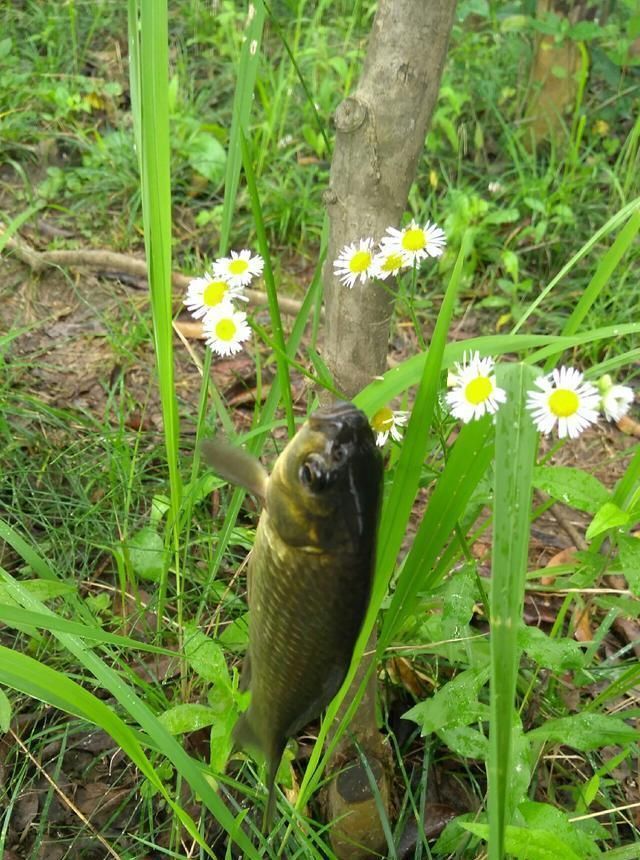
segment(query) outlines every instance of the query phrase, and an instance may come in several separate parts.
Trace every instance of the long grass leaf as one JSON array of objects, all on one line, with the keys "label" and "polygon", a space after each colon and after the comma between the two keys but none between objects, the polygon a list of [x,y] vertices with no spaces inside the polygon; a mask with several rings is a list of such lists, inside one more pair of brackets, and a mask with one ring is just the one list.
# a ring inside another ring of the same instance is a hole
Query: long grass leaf
[{"label": "long grass leaf", "polygon": [[0,683],[68,713],[81,718],[101,728],[110,735],[128,757],[164,798],[190,834],[211,857],[216,857],[200,834],[192,818],[177,804],[172,800],[162,780],[143,751],[133,731],[102,701],[61,672],[55,670],[22,653],[0,646]]},{"label": "long grass leaf", "polygon": [[[102,687],[110,693],[149,736],[153,743],[172,763],[194,792],[198,794],[209,811],[252,860],[258,860],[260,854],[251,844],[237,822],[213,789],[205,775],[203,765],[190,757],[178,742],[164,727],[147,706],[127,683],[96,654],[89,647],[82,639],[74,635],[52,630],[54,636],[98,681]],[[14,581],[12,596],[17,599],[26,610],[52,616],[53,612],[18,583]],[[46,579],[56,579],[48,563],[30,546],[24,559]],[[0,533],[19,553],[18,547],[26,542],[4,522],[3,527]]]},{"label": "long grass leaf", "polygon": [[[533,349],[537,350],[526,358],[527,363],[537,363],[545,358],[588,343],[640,333],[640,323],[630,323],[602,327],[591,331],[565,337],[552,335],[516,334],[483,336],[449,344],[445,348],[442,360],[442,368],[448,368],[462,359],[464,352],[479,351],[481,355],[499,356],[512,353],[518,355]],[[366,414],[371,415],[411,387],[418,384],[424,371],[426,353],[421,353],[406,360],[396,367],[386,372],[382,378],[370,383],[353,400]]]},{"label": "long grass leaf", "polygon": [[635,238],[640,228],[640,209],[636,209],[620,232],[611,246],[600,258],[594,274],[562,330],[562,335],[567,336],[575,333],[605,286],[609,281],[615,269]]},{"label": "long grass leaf", "polygon": [[537,438],[535,427],[525,406],[526,394],[535,379],[536,370],[524,364],[502,365],[498,370],[498,384],[506,390],[507,400],[497,414],[495,450],[495,487],[491,591],[491,700],[490,745],[488,766],[489,786],[489,860],[502,860],[504,853],[505,827],[509,822],[512,807],[510,789],[512,752],[511,747],[515,692],[520,653],[516,639],[521,625],[526,576],[533,470]]},{"label": "long grass leaf", "polygon": [[[178,526],[181,492],[181,479],[178,466],[179,444],[179,423],[174,378],[171,265],[171,205],[168,78],[168,17],[166,0],[140,0],[129,16],[130,42],[138,43],[132,55],[131,85],[135,95],[133,106],[138,113],[136,124],[138,143],[145,244],[152,312],[154,343],[163,420],[165,451],[169,475],[171,515],[169,519],[173,546],[179,621],[182,608]],[[165,570],[160,583],[158,624],[162,616],[168,576]]]},{"label": "long grass leaf", "polygon": [[247,138],[240,132],[244,168],[258,242],[260,252],[264,260],[264,278],[274,342],[280,349],[275,353],[280,390],[285,409],[288,430],[290,438],[295,434],[295,427],[289,370],[284,333],[271,261],[258,190],[252,163],[252,156]]},{"label": "long grass leaf", "polygon": [[243,40],[237,73],[237,80],[232,109],[232,118],[227,159],[220,243],[220,251],[224,254],[228,248],[242,162],[241,138],[249,136],[249,121],[253,100],[253,95],[260,56],[260,48],[265,18],[265,10],[262,1],[248,3],[248,12],[245,27],[245,36]]}]

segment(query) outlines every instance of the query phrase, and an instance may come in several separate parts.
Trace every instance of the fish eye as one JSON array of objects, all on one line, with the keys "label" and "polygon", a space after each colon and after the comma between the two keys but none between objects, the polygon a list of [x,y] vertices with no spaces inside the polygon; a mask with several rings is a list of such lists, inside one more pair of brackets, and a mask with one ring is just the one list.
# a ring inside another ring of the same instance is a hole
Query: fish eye
[{"label": "fish eye", "polygon": [[332,462],[335,466],[339,466],[343,465],[346,460],[348,455],[345,446],[335,446],[332,451]]},{"label": "fish eye", "polygon": [[328,473],[325,467],[324,461],[317,455],[312,454],[301,465],[299,471],[299,476],[301,483],[309,489],[315,491],[319,491],[325,488],[328,482]]}]

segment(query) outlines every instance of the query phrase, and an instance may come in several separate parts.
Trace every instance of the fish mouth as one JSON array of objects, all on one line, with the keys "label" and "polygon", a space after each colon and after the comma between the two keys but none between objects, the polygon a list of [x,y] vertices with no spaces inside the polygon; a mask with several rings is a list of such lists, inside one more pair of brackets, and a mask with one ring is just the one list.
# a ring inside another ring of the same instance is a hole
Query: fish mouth
[{"label": "fish mouth", "polygon": [[372,433],[366,415],[352,403],[347,401],[337,401],[327,406],[319,409],[309,417],[310,428],[314,431],[322,433],[334,443],[345,444],[361,441]]}]

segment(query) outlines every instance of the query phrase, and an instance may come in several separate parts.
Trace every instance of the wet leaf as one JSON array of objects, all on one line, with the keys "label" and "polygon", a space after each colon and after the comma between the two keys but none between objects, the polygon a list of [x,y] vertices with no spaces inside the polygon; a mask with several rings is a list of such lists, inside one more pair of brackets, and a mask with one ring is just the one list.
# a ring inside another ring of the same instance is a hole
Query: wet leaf
[{"label": "wet leaf", "polygon": [[[536,830],[522,827],[508,826],[505,829],[505,851],[518,860],[561,860],[585,860],[585,856],[576,854],[565,841],[561,839],[554,833],[544,830]],[[488,840],[489,830],[488,825],[472,822],[466,822],[462,826],[467,830],[485,840]]]},{"label": "wet leaf", "polygon": [[620,535],[617,539],[619,553],[619,557],[623,572],[628,584],[630,590],[636,595],[640,595],[640,539],[634,536]]},{"label": "wet leaf", "polygon": [[548,721],[542,726],[528,732],[527,736],[534,740],[551,741],[567,745],[581,751],[587,751],[611,744],[618,744],[622,745],[637,740],[637,730],[627,725],[619,718],[603,714],[587,713],[583,713]]},{"label": "wet leaf", "polygon": [[488,738],[484,736],[481,732],[469,726],[462,726],[452,729],[445,729],[438,731],[438,735],[451,751],[460,756],[473,759],[485,760],[488,754],[489,745]]},{"label": "wet leaf", "polygon": [[624,527],[628,524],[630,519],[629,514],[612,502],[607,502],[600,507],[586,532],[586,539],[590,540],[600,534],[612,528]]},{"label": "wet leaf", "polygon": [[528,656],[540,666],[555,671],[561,671],[582,668],[584,661],[583,652],[575,641],[566,638],[556,639],[549,637],[539,628],[524,626],[518,634],[518,643]]},{"label": "wet leaf", "polygon": [[158,719],[172,735],[177,735],[198,730],[211,725],[218,720],[218,716],[214,710],[207,706],[194,703],[185,703],[176,706],[158,715]]},{"label": "wet leaf", "polygon": [[[53,599],[57,597],[72,594],[76,592],[76,588],[74,584],[58,581],[52,581],[41,579],[21,580],[21,586],[33,597],[43,602]],[[0,582],[0,602],[12,606],[19,606],[19,603],[10,596],[10,589],[4,584]]]},{"label": "wet leaf", "polygon": [[169,561],[169,557],[165,547],[163,539],[152,527],[144,527],[130,538],[128,542],[128,552],[131,565],[135,573],[142,578],[159,582]]},{"label": "wet leaf", "polygon": [[187,625],[184,649],[186,659],[189,665],[202,679],[222,688],[230,689],[231,684],[228,670],[223,650],[220,645],[213,641],[193,625]]},{"label": "wet leaf", "polygon": [[609,493],[602,483],[592,475],[577,468],[558,466],[541,466],[534,468],[533,483],[536,488],[545,492],[553,498],[574,508],[594,514],[609,500]]},{"label": "wet leaf", "polygon": [[488,718],[489,706],[477,700],[479,692],[489,678],[489,668],[484,669],[472,669],[462,672],[449,682],[430,699],[420,703],[404,714],[402,718],[412,720],[422,727],[420,732],[424,735],[444,729],[454,728],[467,725],[475,721]]}]

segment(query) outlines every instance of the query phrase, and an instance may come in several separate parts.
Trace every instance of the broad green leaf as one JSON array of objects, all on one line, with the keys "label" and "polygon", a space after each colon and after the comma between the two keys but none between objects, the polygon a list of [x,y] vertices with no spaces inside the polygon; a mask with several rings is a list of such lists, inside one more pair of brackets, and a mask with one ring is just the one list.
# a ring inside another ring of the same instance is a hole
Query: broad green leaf
[{"label": "broad green leaf", "polygon": [[536,741],[550,741],[563,744],[581,751],[588,751],[612,744],[618,744],[622,745],[638,740],[637,729],[628,725],[620,718],[604,714],[586,713],[581,713],[566,717],[548,721],[541,726],[527,733],[528,737]]},{"label": "broad green leaf", "polygon": [[[232,732],[238,717],[238,709],[231,690],[218,687],[210,689],[208,699],[210,708],[215,717],[211,730],[210,741],[210,766],[214,772],[223,772],[234,745],[232,737]],[[240,695],[247,697],[249,693]]]},{"label": "broad green leaf", "polygon": [[208,706],[195,703],[186,703],[177,705],[158,715],[159,721],[173,736],[194,731],[212,725],[217,719],[217,713]]},{"label": "broad green leaf", "polygon": [[460,856],[463,848],[467,848],[466,855],[476,857],[477,853],[470,850],[478,846],[479,838],[465,828],[465,823],[478,823],[478,813],[465,813],[458,816],[448,823],[438,838],[432,850],[434,855],[440,857]]},{"label": "broad green leaf", "polygon": [[536,488],[545,492],[556,500],[580,510],[595,514],[601,506],[609,500],[609,493],[602,483],[594,476],[582,470],[576,468],[559,466],[541,466],[534,469],[533,484]]},{"label": "broad green leaf", "polygon": [[0,688],[0,733],[5,733],[9,730],[12,710],[10,701],[4,692]]},{"label": "broad green leaf", "polygon": [[640,596],[640,539],[629,535],[618,535],[617,540],[620,563],[629,588],[635,595]]},{"label": "broad green leaf", "polygon": [[231,684],[228,669],[222,648],[193,625],[187,625],[185,633],[184,653],[189,666],[204,680],[223,688],[229,688]]},{"label": "broad green leaf", "polygon": [[581,830],[579,826],[569,820],[567,814],[551,804],[538,802],[527,799],[519,805],[518,810],[523,817],[528,827],[534,830],[552,832],[559,837],[584,860],[589,857],[600,856],[601,852],[591,837]]},{"label": "broad green leaf", "polygon": [[248,643],[248,619],[249,613],[247,612],[237,618],[220,633],[218,640],[225,648],[231,651],[237,651],[241,652],[245,651]]},{"label": "broad green leaf", "polygon": [[205,130],[200,130],[187,141],[183,145],[182,149],[192,169],[208,180],[213,191],[220,187],[225,174],[226,162],[226,152],[218,140],[209,132]]},{"label": "broad green leaf", "polygon": [[630,515],[613,502],[606,502],[598,510],[587,530],[585,539],[589,540],[613,528],[619,528],[628,525],[630,519]]},{"label": "broad green leaf", "polygon": [[584,663],[584,653],[575,640],[565,638],[559,639],[551,638],[539,628],[523,625],[518,632],[518,645],[533,660],[541,667],[555,671],[563,671],[581,668]]},{"label": "broad green leaf", "polygon": [[443,590],[443,605],[441,619],[442,638],[451,638],[460,637],[461,633],[469,623],[473,615],[476,602],[478,589],[476,575],[472,565],[468,565],[456,572],[445,582]]},{"label": "broad green leaf", "polygon": [[489,678],[489,668],[469,669],[460,673],[452,680],[447,683],[429,699],[416,705],[403,715],[403,719],[409,719],[420,725],[422,736],[443,729],[454,728],[468,725],[474,721],[487,719],[489,710],[487,705],[478,701],[478,694]]},{"label": "broad green leaf", "polygon": [[[505,829],[504,847],[507,854],[519,860],[572,860],[585,860],[584,856],[576,854],[565,841],[552,832],[544,830],[537,830],[509,825]],[[472,822],[464,822],[461,827],[487,841],[489,833],[489,826],[484,824]]]},{"label": "broad green leaf", "polygon": [[133,570],[140,577],[158,582],[161,580],[169,562],[169,556],[165,548],[163,539],[152,527],[144,527],[132,536],[127,543],[129,559]]},{"label": "broad green leaf", "polygon": [[468,726],[459,726],[459,727],[447,729],[441,729],[437,733],[440,738],[447,746],[451,750],[458,755],[464,757],[483,761],[487,758],[489,746],[488,738],[478,730]]}]

